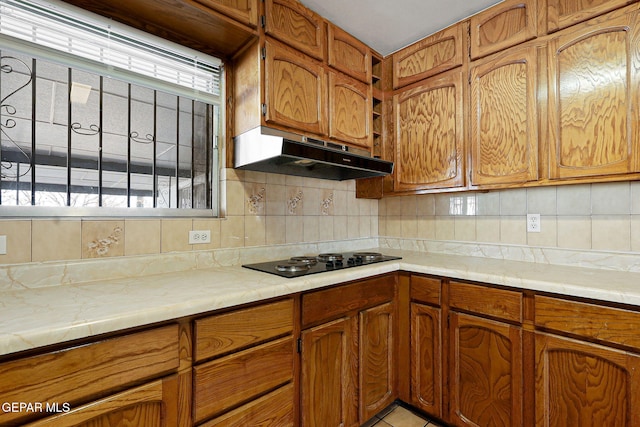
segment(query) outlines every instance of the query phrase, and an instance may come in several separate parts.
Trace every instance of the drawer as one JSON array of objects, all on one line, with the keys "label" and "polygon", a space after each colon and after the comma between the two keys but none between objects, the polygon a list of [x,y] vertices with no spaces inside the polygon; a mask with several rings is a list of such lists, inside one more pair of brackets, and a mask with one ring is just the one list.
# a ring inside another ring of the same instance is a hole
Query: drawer
[{"label": "drawer", "polygon": [[302,294],[302,317],[303,329],[311,325],[334,319],[343,315],[392,300],[395,294],[396,274],[376,277],[328,289]]},{"label": "drawer", "polygon": [[411,280],[410,296],[413,301],[417,301],[428,304],[440,306],[441,304],[441,286],[442,280],[440,279],[426,277],[422,276],[412,275]]},{"label": "drawer", "polygon": [[293,404],[294,400],[293,385],[289,384],[262,397],[240,407],[218,418],[212,420],[201,425],[200,427],[235,427],[258,426],[280,426],[285,427],[294,425],[294,411]]},{"label": "drawer", "polygon": [[292,380],[293,376],[293,359],[294,347],[292,338],[283,338],[250,349],[229,355],[195,367],[193,371],[194,397],[193,395],[195,421],[200,422],[210,417],[220,414],[228,409],[248,402]]},{"label": "drawer", "polygon": [[610,342],[640,349],[640,336],[637,332],[640,328],[640,313],[633,311],[611,307],[544,296],[535,295],[535,325],[539,327],[580,336],[591,339]]},{"label": "drawer", "polygon": [[[74,406],[78,402],[94,398],[111,390],[141,381],[177,369],[179,364],[179,339],[178,324],[159,328],[39,355],[0,364],[0,402],[68,402]],[[33,414],[0,411],[0,425],[14,424],[14,420]]]},{"label": "drawer", "polygon": [[290,333],[293,328],[293,299],[285,300],[207,317],[195,321],[195,361],[200,361],[264,342],[270,339]]},{"label": "drawer", "polygon": [[452,281],[449,285],[449,303],[451,307],[471,312],[475,314],[490,316],[513,322],[521,323],[523,315],[523,295],[519,292]]}]

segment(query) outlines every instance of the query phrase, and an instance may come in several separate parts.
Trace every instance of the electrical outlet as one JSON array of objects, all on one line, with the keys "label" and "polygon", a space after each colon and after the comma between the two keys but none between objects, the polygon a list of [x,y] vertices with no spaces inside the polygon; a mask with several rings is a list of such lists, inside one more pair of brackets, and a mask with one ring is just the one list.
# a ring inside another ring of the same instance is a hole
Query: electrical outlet
[{"label": "electrical outlet", "polygon": [[211,237],[210,230],[196,230],[194,231],[189,231],[189,244],[205,244],[211,242]]},{"label": "electrical outlet", "polygon": [[0,238],[0,255],[3,255],[7,254],[7,240],[6,235],[1,235]]},{"label": "electrical outlet", "polygon": [[535,232],[537,233],[541,232],[541,227],[540,214],[527,214],[527,232]]}]

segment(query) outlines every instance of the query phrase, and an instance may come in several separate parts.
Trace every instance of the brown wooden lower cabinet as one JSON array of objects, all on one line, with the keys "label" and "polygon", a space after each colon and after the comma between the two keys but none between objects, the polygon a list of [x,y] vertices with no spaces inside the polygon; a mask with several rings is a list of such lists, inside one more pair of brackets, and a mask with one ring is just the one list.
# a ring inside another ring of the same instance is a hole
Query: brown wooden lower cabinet
[{"label": "brown wooden lower cabinet", "polygon": [[636,426],[640,425],[640,356],[635,354],[587,342],[536,332],[536,426],[588,426],[609,427]]},{"label": "brown wooden lower cabinet", "polygon": [[523,386],[522,329],[518,326],[459,313],[451,312],[450,328],[451,355],[450,360],[450,418],[455,426],[495,426],[514,427],[522,425]]},{"label": "brown wooden lower cabinet", "polygon": [[394,273],[201,316],[138,331],[12,358],[0,362],[0,401],[49,404],[50,413],[0,411],[0,425],[97,427],[102,426],[218,427],[271,426],[360,426],[399,397],[425,413],[453,426],[563,427],[568,426],[640,427],[640,308],[416,274]]},{"label": "brown wooden lower cabinet", "polygon": [[144,426],[167,427],[178,426],[178,385],[177,376],[173,376],[166,379],[155,381],[145,385],[128,390],[71,410],[27,425],[31,427],[100,427],[105,426],[140,427]]},{"label": "brown wooden lower cabinet", "polygon": [[397,275],[389,274],[302,295],[301,382],[301,418],[303,426],[359,426],[394,401],[397,395],[394,373],[396,369],[395,361],[396,307],[394,300]]}]

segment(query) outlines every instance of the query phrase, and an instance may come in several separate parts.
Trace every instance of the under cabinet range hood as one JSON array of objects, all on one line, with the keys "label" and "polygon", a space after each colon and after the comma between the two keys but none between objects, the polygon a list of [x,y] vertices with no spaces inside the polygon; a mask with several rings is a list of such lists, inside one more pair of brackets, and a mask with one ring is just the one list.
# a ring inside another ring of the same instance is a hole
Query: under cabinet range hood
[{"label": "under cabinet range hood", "polygon": [[265,127],[257,127],[234,138],[235,159],[233,167],[240,169],[333,180],[344,180],[389,175],[393,170],[393,162],[386,161],[371,157],[368,151],[357,149]]}]

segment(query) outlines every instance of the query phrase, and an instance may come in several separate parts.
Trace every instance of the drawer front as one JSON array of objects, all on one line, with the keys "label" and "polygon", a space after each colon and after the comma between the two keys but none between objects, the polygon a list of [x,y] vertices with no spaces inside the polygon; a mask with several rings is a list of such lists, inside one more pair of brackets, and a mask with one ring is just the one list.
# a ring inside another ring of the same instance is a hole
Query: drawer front
[{"label": "drawer front", "polygon": [[226,410],[249,401],[292,380],[293,376],[293,359],[294,347],[292,338],[285,338],[227,356],[201,365],[194,368],[194,409],[196,422],[200,422],[210,417],[220,414]]},{"label": "drawer front", "polygon": [[394,274],[364,280],[353,283],[302,295],[302,315],[303,329],[311,325],[334,319],[347,313],[391,301],[394,297],[395,291],[396,275]]},{"label": "drawer front", "polygon": [[[171,325],[151,330],[105,340],[90,344],[8,362],[0,365],[0,402],[42,402],[59,403],[66,402],[72,404],[103,394],[113,389],[177,369],[179,364],[178,325]],[[22,412],[8,412],[0,411],[0,425],[14,424],[16,420],[32,414]]]},{"label": "drawer front", "polygon": [[218,418],[212,420],[201,425],[200,427],[235,427],[258,426],[279,426],[286,427],[294,425],[294,410],[293,406],[294,398],[293,385],[289,384],[264,396],[238,408]]},{"label": "drawer front", "polygon": [[452,281],[449,286],[449,299],[451,307],[475,313],[481,315],[485,315],[498,318],[509,321],[521,323],[523,314],[522,315],[523,298],[520,292],[481,286]]},{"label": "drawer front", "polygon": [[637,332],[640,328],[640,313],[628,310],[537,295],[535,295],[535,325],[552,330],[576,335],[592,339],[610,342],[640,349],[640,336]]},{"label": "drawer front", "polygon": [[440,306],[441,304],[441,286],[442,280],[438,279],[414,275],[411,275],[411,289],[410,293],[412,301],[417,301],[428,304]]},{"label": "drawer front", "polygon": [[285,300],[207,317],[195,321],[195,361],[199,361],[250,346],[265,342],[270,339],[290,333],[293,328],[293,299]]}]

